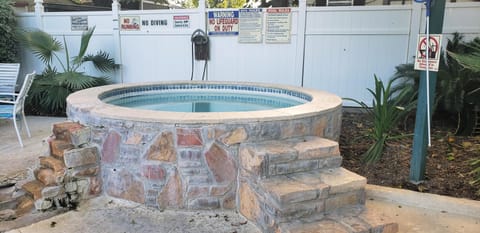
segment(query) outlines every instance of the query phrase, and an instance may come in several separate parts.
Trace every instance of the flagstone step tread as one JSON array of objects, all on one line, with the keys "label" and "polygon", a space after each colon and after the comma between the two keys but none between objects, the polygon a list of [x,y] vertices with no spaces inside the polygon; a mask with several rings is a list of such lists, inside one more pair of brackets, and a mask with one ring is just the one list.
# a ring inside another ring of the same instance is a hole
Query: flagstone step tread
[{"label": "flagstone step tread", "polygon": [[340,167],[342,159],[340,155],[338,143],[328,139],[312,136],[308,136],[289,139],[263,142],[257,143],[246,143],[241,145],[240,152],[240,165],[243,170],[254,176],[262,178],[266,178],[278,175],[282,175],[317,170],[321,169],[336,168]]},{"label": "flagstone step tread", "polygon": [[340,155],[338,142],[331,140],[319,137],[313,136],[307,136],[303,137],[299,137],[282,140],[265,141],[258,143],[249,143],[245,144],[245,145],[258,152],[259,155],[263,155],[267,154],[271,157],[271,161],[277,161],[275,160],[283,161],[293,159],[288,157],[288,155],[286,159],[281,157],[291,153],[295,153],[298,160],[299,159],[311,159],[323,157],[333,155]]},{"label": "flagstone step tread", "polygon": [[34,180],[29,182],[28,182],[23,185],[22,188],[27,194],[35,200],[37,200],[41,198],[42,196],[42,190],[45,186],[40,181]]},{"label": "flagstone step tread", "polygon": [[57,159],[51,156],[44,156],[40,157],[40,166],[43,168],[49,168],[53,170],[55,172],[64,172],[66,167],[64,161]]},{"label": "flagstone step tread", "polygon": [[273,177],[273,178],[262,180],[258,183],[262,190],[269,194],[271,199],[274,200],[274,204],[281,208],[286,205],[319,199],[325,199],[334,195],[343,193],[354,192],[364,189],[366,182],[365,178],[343,168],[337,168],[335,169],[330,169],[307,172]]}]

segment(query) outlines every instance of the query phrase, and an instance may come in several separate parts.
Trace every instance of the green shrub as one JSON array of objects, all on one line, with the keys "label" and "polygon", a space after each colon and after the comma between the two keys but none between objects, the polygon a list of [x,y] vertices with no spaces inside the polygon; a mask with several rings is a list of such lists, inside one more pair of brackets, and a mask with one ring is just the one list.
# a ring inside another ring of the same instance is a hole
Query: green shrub
[{"label": "green shrub", "polygon": [[[470,164],[473,166],[473,170],[470,172],[474,175],[474,179],[469,183],[472,185],[478,185],[480,186],[480,158],[476,158],[478,159],[473,159]],[[480,188],[479,188],[477,192],[477,195],[480,195]]]},{"label": "green shrub", "polygon": [[[85,62],[91,62],[99,71],[106,72],[113,71],[114,67],[114,60],[105,52],[99,51],[94,55],[86,54],[87,49],[95,28],[93,27],[86,31],[82,34],[79,52],[76,56],[70,57],[69,51],[64,37],[62,43],[47,33],[40,31],[25,32],[21,36],[22,43],[32,50],[36,57],[40,59],[46,66],[42,74],[36,78],[29,93],[27,100],[27,104],[32,113],[43,115],[64,115],[66,108],[66,99],[68,95],[76,91],[96,86],[107,84],[108,77],[94,77],[78,70]],[[54,59],[58,63],[61,68],[60,72],[53,64]],[[58,54],[62,52],[66,53],[63,61]]]},{"label": "green shrub", "polygon": [[15,30],[16,24],[16,20],[12,6],[12,0],[1,0],[0,3],[0,63],[12,63],[17,61],[17,42]]},{"label": "green shrub", "polygon": [[375,83],[375,90],[367,89],[373,97],[372,106],[371,108],[364,102],[349,98],[345,98],[343,99],[352,101],[363,107],[373,120],[374,125],[374,129],[368,136],[374,139],[374,144],[372,144],[364,155],[364,162],[371,163],[378,161],[381,157],[385,148],[387,141],[396,139],[406,135],[394,135],[393,131],[398,125],[399,121],[415,107],[416,101],[413,100],[413,94],[415,90],[411,88],[393,89],[392,85],[397,79],[391,79],[386,85],[374,75]]},{"label": "green shrub", "polygon": [[[477,76],[477,83],[480,78],[480,38],[476,38],[465,46],[472,51],[469,53],[458,53],[450,51],[447,53],[464,68],[465,72],[470,72]],[[480,185],[480,157],[471,161],[471,165],[473,166],[473,170],[470,172],[474,175],[474,179],[470,183],[473,185]],[[471,90],[467,94],[472,102],[480,103],[479,98],[480,100],[480,85],[477,85]],[[480,187],[476,194],[480,195]]]},{"label": "green shrub", "polygon": [[[432,107],[432,113],[443,112],[450,114],[451,118],[456,119],[458,127],[455,133],[458,135],[470,135],[473,130],[475,118],[473,110],[475,105],[480,104],[480,78],[479,73],[462,65],[462,62],[474,61],[474,55],[480,53],[475,48],[479,48],[480,39],[476,38],[470,42],[464,42],[462,35],[455,33],[452,39],[449,39],[447,45],[447,53],[442,53],[440,60],[439,69],[437,75],[437,79],[435,103]],[[413,86],[414,90],[418,90],[420,75],[420,71],[415,71],[412,64],[402,64],[396,67],[396,72],[394,78],[400,80],[400,84],[395,89],[410,88]],[[454,59],[454,57],[457,57],[463,60]],[[474,64],[469,67],[475,67]]]}]

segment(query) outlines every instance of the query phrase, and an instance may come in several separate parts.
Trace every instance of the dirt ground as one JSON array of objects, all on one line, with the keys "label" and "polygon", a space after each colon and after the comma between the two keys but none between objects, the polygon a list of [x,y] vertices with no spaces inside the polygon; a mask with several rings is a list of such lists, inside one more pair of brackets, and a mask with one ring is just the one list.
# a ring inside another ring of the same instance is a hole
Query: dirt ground
[{"label": "dirt ground", "polygon": [[[412,153],[413,136],[408,136],[398,140],[388,142],[387,147],[383,154],[382,159],[375,164],[367,165],[362,161],[362,156],[374,141],[366,136],[373,128],[372,119],[360,112],[354,112],[344,112],[343,117],[340,144],[344,167],[367,178],[369,184],[373,184],[456,197],[480,200],[480,193],[476,193],[480,188],[480,186],[472,186],[469,182],[473,179],[472,168],[470,164],[471,159],[480,157],[480,136],[454,136],[455,124],[445,116],[434,116],[432,123],[432,145],[428,150],[425,177],[425,181],[417,185],[412,184],[409,180],[410,164]],[[414,117],[403,123],[398,133],[413,135],[414,123]]]}]

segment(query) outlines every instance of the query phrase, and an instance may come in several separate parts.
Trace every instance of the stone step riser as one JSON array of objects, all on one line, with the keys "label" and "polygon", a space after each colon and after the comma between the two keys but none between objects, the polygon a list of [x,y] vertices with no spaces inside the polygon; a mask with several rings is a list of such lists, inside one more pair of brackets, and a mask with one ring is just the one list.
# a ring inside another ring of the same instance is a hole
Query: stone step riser
[{"label": "stone step riser", "polygon": [[322,216],[319,215],[312,218],[307,218],[286,223],[282,223],[275,229],[274,233],[304,233],[308,232],[323,233],[341,232],[350,233],[367,233],[371,232],[380,233],[394,233],[398,232],[398,224],[390,222],[383,217],[380,217],[371,212],[362,205],[350,206],[342,208]]},{"label": "stone step riser", "polygon": [[40,158],[40,168],[46,168],[51,169],[56,173],[63,173],[66,171],[66,167],[64,161],[62,160],[57,159],[51,156],[43,156],[41,157]]},{"label": "stone step riser", "polygon": [[35,180],[25,183],[22,187],[30,201],[23,201],[23,208],[19,203],[18,211],[27,211],[33,208],[43,211],[56,207],[67,207],[75,204],[81,200],[97,196],[101,193],[101,188],[102,184],[100,176],[99,154],[97,148],[88,144],[91,138],[91,129],[75,122],[60,122],[53,125],[53,135],[48,140],[50,148],[50,156],[43,156],[39,158],[40,167],[34,171]]},{"label": "stone step riser", "polygon": [[331,171],[319,171],[303,173],[299,173],[291,175],[278,176],[256,182],[252,182],[246,178],[242,178],[239,193],[240,207],[240,212],[267,232],[274,231],[280,224],[305,219],[321,219],[325,215],[335,210],[352,206],[365,205],[365,191],[366,179],[342,168],[338,168]]},{"label": "stone step riser", "polygon": [[241,169],[247,176],[256,177],[262,179],[281,175],[298,173],[326,169],[333,169],[341,166],[342,158],[339,152],[338,143],[330,140],[316,137],[304,137],[306,138],[289,139],[281,141],[274,141],[258,143],[242,144],[239,153]]},{"label": "stone step riser", "polygon": [[[254,208],[250,208],[246,213],[244,208],[242,211],[242,203],[240,206],[240,212],[251,221],[255,222],[259,228],[261,228],[263,232],[275,232],[279,229],[281,225],[304,220],[313,221],[323,219],[331,212],[336,210],[339,208],[347,208],[357,206],[363,206],[365,201],[364,196],[364,192],[363,190],[354,195],[358,197],[355,201],[342,204],[343,205],[336,205],[334,209],[329,212],[325,209],[329,200],[330,199],[320,200],[294,204],[288,207],[284,207],[280,210],[276,209],[266,202],[264,197],[254,191],[255,198],[254,199],[258,207]],[[253,209],[253,213],[249,214],[247,213]]]},{"label": "stone step riser", "polygon": [[62,172],[56,172],[49,168],[39,168],[34,171],[34,175],[36,179],[36,180],[40,181],[43,185],[47,186],[51,186],[56,185],[63,182],[64,177],[64,173]]},{"label": "stone step riser", "polygon": [[45,186],[39,181],[36,180],[28,182],[22,186],[22,188],[26,193],[26,194],[34,200],[38,200],[38,199],[42,198],[42,191]]},{"label": "stone step riser", "polygon": [[309,201],[289,204],[279,207],[271,203],[265,202],[263,207],[264,213],[278,223],[282,223],[296,220],[306,218],[311,218],[315,216],[322,216],[327,213],[331,212],[337,209],[342,208],[359,205],[365,205],[365,192],[362,188],[362,190],[353,191],[348,193],[338,194],[331,197]]},{"label": "stone step riser", "polygon": [[61,122],[59,123],[55,123],[52,130],[56,140],[60,140],[66,143],[71,145],[76,148],[89,142],[91,138],[91,131],[89,127],[86,127],[76,122]]},{"label": "stone step riser", "polygon": [[54,140],[49,140],[50,154],[52,156],[56,158],[56,159],[63,160],[65,151],[69,150],[74,148],[73,144],[65,140],[53,139]]}]

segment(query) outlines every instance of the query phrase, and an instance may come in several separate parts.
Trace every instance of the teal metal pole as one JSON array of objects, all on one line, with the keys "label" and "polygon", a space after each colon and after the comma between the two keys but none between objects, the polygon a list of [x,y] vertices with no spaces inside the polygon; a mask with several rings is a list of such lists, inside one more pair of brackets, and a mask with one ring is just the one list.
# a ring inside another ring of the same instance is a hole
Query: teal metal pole
[{"label": "teal metal pole", "polygon": [[[414,135],[413,144],[413,148],[410,166],[410,176],[409,178],[412,183],[419,183],[423,181],[425,177],[425,173],[427,149],[428,140],[427,117],[431,118],[431,115],[427,116],[427,85],[426,72],[421,70],[420,77],[420,83],[419,88]],[[432,0],[430,11],[430,20],[429,22],[430,34],[442,34],[443,22],[446,0]],[[437,78],[437,73],[429,71],[429,101],[430,110],[435,100],[435,90]],[[431,110],[429,114],[433,114]]]}]

